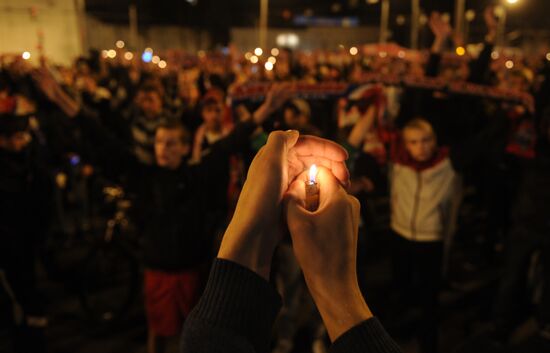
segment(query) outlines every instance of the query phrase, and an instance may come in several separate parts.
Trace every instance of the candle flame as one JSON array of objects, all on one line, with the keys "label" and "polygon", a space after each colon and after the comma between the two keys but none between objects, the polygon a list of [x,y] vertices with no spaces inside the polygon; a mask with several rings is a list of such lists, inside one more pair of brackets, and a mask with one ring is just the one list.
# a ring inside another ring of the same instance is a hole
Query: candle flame
[{"label": "candle flame", "polygon": [[318,169],[316,165],[314,164],[310,166],[309,173],[309,181],[313,183],[317,182],[316,181],[317,173],[318,173]]}]

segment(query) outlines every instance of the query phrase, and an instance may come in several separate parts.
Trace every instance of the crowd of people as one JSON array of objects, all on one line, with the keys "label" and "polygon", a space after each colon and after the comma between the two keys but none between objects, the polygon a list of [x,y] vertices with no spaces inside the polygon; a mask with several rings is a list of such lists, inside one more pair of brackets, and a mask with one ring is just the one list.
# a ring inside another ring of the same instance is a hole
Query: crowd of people
[{"label": "crowd of people", "polygon": [[[371,237],[373,217],[368,211],[375,199],[389,199],[386,242],[366,242],[370,246],[388,246],[392,267],[392,304],[387,312],[372,310],[387,324],[396,321],[413,308],[419,309],[413,321],[421,353],[439,352],[439,292],[449,276],[455,234],[460,233],[463,200],[474,190],[478,211],[484,214],[484,242],[479,245],[485,263],[497,264],[501,274],[492,312],[492,338],[504,343],[525,316],[535,316],[541,336],[550,338],[550,291],[548,287],[550,260],[548,209],[550,198],[550,111],[550,63],[543,54],[506,57],[495,48],[497,24],[489,9],[485,16],[487,31],[482,49],[475,57],[447,54],[462,43],[439,13],[432,13],[429,22],[435,40],[427,52],[405,50],[393,45],[380,46],[372,56],[370,50],[296,51],[282,48],[264,54],[240,53],[235,49],[186,56],[174,51],[166,54],[165,67],[119,53],[113,58],[96,51],[75,60],[72,66],[50,66],[44,58],[34,67],[20,57],[2,56],[0,79],[0,282],[16,352],[45,352],[44,332],[48,321],[37,286],[37,251],[56,221],[52,198],[54,190],[66,187],[59,175],[70,156],[79,156],[87,179],[109,179],[134,197],[132,221],[143,241],[144,297],[148,329],[148,353],[165,352],[168,340],[178,337],[184,323],[205,288],[209,270],[219,249],[221,236],[235,210],[260,207],[250,198],[247,205],[237,204],[252,158],[266,143],[271,130],[292,130],[336,141],[347,149],[351,182],[346,188],[361,202],[360,244]],[[333,342],[335,329],[326,319],[332,314],[318,307],[323,293],[311,293],[311,272],[303,276],[301,265],[309,260],[300,246],[310,246],[286,235],[273,256],[264,254],[262,268],[282,295],[285,303],[272,331],[273,343],[270,349],[252,339],[254,348],[278,353],[293,352],[298,331],[307,331],[313,353],[327,351],[327,334]],[[409,86],[363,81],[372,73],[390,77],[417,77],[482,85],[532,97],[534,104]],[[311,96],[301,91],[298,84],[346,83],[353,86],[352,92]],[[536,306],[528,297],[526,278],[535,253],[540,267]],[[303,168],[315,163],[329,168],[338,179],[346,180],[347,167],[313,154]],[[240,88],[260,83],[269,87],[262,99],[233,96]],[[219,259],[214,265],[213,275],[228,266]],[[359,283],[370,273],[359,273]],[[268,163],[260,172],[271,173]],[[297,226],[289,221],[290,233]],[[317,227],[329,227],[321,221]],[[340,251],[329,247],[322,251]]]}]

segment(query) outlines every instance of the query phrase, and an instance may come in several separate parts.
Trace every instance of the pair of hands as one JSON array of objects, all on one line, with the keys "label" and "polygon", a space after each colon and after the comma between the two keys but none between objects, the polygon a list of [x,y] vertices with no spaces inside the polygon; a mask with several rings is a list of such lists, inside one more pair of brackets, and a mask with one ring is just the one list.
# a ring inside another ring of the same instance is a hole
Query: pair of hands
[{"label": "pair of hands", "polygon": [[[333,340],[352,327],[372,316],[359,290],[356,272],[356,250],[359,215],[359,202],[353,197],[348,195],[345,189],[349,184],[349,173],[345,165],[347,154],[345,150],[334,142],[311,136],[300,136],[297,131],[275,131],[269,135],[267,143],[258,153],[252,163],[232,220],[223,238],[218,257],[236,262],[254,271],[268,280],[274,252],[286,227],[290,230],[296,256],[303,271],[308,286],[322,316],[330,336]],[[320,204],[318,211],[310,212],[304,208],[305,192],[304,183],[307,179],[307,169],[314,163],[319,166],[318,180],[320,188]]]}]

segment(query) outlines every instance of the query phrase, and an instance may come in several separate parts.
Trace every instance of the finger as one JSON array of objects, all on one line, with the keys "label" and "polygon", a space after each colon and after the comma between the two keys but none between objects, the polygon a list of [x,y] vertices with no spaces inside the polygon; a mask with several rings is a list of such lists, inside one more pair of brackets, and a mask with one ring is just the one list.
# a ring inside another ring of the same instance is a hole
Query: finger
[{"label": "finger", "polygon": [[315,156],[327,158],[336,161],[344,161],[348,159],[348,153],[342,146],[332,141],[315,136],[305,135],[301,135],[294,147],[297,155],[302,156]]},{"label": "finger", "polygon": [[294,147],[297,142],[299,138],[299,132],[295,130],[282,131],[280,130],[278,131],[273,131],[269,136],[266,144],[265,149],[271,152],[281,153],[281,156],[289,150]]},{"label": "finger", "polygon": [[304,170],[308,170],[311,165],[315,164],[315,165],[324,167],[330,170],[343,186],[345,187],[349,186],[350,180],[350,174],[345,163],[346,162],[339,162],[329,159],[321,157],[309,156],[296,156],[297,160],[303,164]]},{"label": "finger", "polygon": [[339,196],[343,196],[347,195],[347,194],[340,184],[338,180],[329,169],[323,167],[319,167],[319,171],[317,176],[317,180],[319,187],[319,210],[329,204],[332,199]]}]

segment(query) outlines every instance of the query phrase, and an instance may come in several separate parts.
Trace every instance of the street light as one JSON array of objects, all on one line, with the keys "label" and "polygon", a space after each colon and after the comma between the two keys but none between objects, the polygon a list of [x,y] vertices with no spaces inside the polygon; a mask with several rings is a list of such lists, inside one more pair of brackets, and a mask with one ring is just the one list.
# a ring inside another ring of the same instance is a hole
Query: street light
[{"label": "street light", "polygon": [[511,5],[518,3],[519,0],[507,0],[505,1],[509,4],[513,4]]}]

